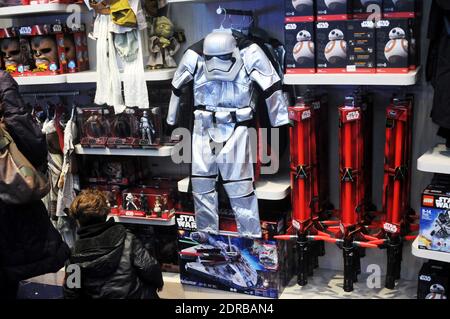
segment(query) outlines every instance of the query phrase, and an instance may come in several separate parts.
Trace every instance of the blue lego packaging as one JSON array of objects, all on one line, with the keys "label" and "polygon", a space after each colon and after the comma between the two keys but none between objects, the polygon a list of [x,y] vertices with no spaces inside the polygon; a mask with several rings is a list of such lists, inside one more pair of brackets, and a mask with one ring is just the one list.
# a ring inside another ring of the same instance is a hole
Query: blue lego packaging
[{"label": "blue lego packaging", "polygon": [[425,249],[446,252],[450,252],[450,186],[436,185],[432,184],[425,189],[422,196],[422,202],[420,224],[420,230],[418,247],[421,249]]},{"label": "blue lego packaging", "polygon": [[234,218],[220,217],[220,235],[214,235],[196,231],[195,214],[188,212],[178,212],[176,218],[178,229],[178,240],[180,260],[180,273],[181,283],[194,286],[228,291],[263,297],[278,298],[293,275],[293,263],[287,251],[291,245],[286,242],[277,242],[273,236],[284,232],[284,224],[282,220],[274,221],[262,221],[261,225],[263,234],[261,239],[240,238],[237,233]]}]

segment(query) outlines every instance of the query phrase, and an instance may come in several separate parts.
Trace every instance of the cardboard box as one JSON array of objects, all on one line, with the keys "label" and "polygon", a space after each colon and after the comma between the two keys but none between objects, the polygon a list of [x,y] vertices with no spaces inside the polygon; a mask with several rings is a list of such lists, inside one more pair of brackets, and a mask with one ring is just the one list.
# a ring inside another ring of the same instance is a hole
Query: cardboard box
[{"label": "cardboard box", "polygon": [[418,245],[419,249],[425,249],[446,252],[450,252],[450,188],[447,186],[430,184],[424,191],[422,195],[422,204],[421,211],[419,240]]},{"label": "cardboard box", "polygon": [[284,224],[282,220],[270,221],[262,221],[261,225],[263,233],[263,239],[252,239],[239,237],[235,231],[235,224],[234,219],[222,218],[220,223],[221,235],[212,235],[202,232],[197,232],[194,214],[189,212],[177,212],[176,219],[178,227],[180,262],[180,273],[181,283],[201,287],[241,293],[250,295],[273,298],[278,298],[293,275],[292,261],[288,252],[291,246],[288,242],[278,242],[272,238],[275,234],[284,233]]},{"label": "cardboard box", "polygon": [[418,282],[417,299],[448,299],[449,295],[450,284],[449,275],[450,269],[448,265],[443,263],[433,261],[429,261],[424,263],[419,273],[418,278]]},{"label": "cardboard box", "polygon": [[345,73],[348,59],[347,51],[346,26],[346,21],[329,21],[325,22],[316,22],[316,64],[318,73]]},{"label": "cardboard box", "polygon": [[315,0],[285,0],[285,23],[300,22],[311,22],[315,20]]},{"label": "cardboard box", "polygon": [[353,0],[317,0],[317,8],[316,13],[317,17],[317,21],[326,21],[343,20],[347,20],[352,19],[352,4]]},{"label": "cardboard box", "polygon": [[296,22],[294,23],[289,23],[285,25],[285,38],[286,60],[286,73],[289,74],[316,73],[315,44],[315,33],[314,22]]},{"label": "cardboard box", "polygon": [[383,16],[386,18],[412,18],[416,16],[419,10],[419,4],[420,0],[419,1],[413,0],[383,0]]},{"label": "cardboard box", "polygon": [[376,48],[377,52],[377,72],[382,73],[406,73],[409,71],[410,59],[409,45],[411,41],[409,21],[408,19],[384,19],[377,22],[377,28],[376,32],[377,42]]},{"label": "cardboard box", "polygon": [[421,31],[421,19],[409,19],[410,33],[411,40],[409,47],[409,70],[416,70],[420,66],[421,62],[421,35],[420,37]]},{"label": "cardboard box", "polygon": [[384,0],[353,0],[353,18],[356,19],[365,19],[369,18],[373,13],[378,14],[378,17],[381,17],[382,13],[383,5],[382,7],[383,1]]},{"label": "cardboard box", "polygon": [[347,22],[348,55],[347,73],[376,73],[376,43],[375,22],[364,20],[353,20]]}]

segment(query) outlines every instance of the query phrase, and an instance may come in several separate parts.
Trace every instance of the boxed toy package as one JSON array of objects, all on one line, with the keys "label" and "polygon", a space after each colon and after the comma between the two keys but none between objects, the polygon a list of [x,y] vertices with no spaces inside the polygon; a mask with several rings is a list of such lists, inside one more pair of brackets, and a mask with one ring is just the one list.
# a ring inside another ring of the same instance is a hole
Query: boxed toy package
[{"label": "boxed toy package", "polygon": [[385,18],[412,18],[416,16],[419,10],[419,3],[421,0],[415,1],[417,0],[383,0],[383,14]]},{"label": "boxed toy package", "polygon": [[285,0],[285,23],[298,22],[310,22],[314,21],[315,17],[315,0]]},{"label": "boxed toy package", "polygon": [[360,73],[376,73],[376,54],[375,50],[376,44],[375,22],[364,20],[353,20],[351,21],[347,21],[348,57],[347,72]]},{"label": "boxed toy package", "polygon": [[328,21],[324,22],[316,22],[316,57],[317,73],[345,73],[346,71],[348,59],[346,33],[346,21]]},{"label": "boxed toy package", "polygon": [[202,232],[197,232],[194,213],[185,212],[177,212],[176,219],[178,227],[180,263],[180,273],[181,283],[195,286],[242,293],[250,295],[273,298],[278,298],[293,274],[285,274],[291,272],[290,261],[286,256],[288,244],[274,240],[273,236],[284,232],[284,224],[282,220],[274,221],[261,221],[263,235],[262,239],[253,239],[238,237],[234,220],[226,217],[222,218],[220,223],[221,235],[213,235]]},{"label": "boxed toy package", "polygon": [[409,48],[411,41],[409,19],[384,19],[377,22],[377,28],[376,32],[377,42],[376,48],[377,52],[377,73],[406,73],[409,71],[410,61],[410,55]]},{"label": "boxed toy package", "polygon": [[450,187],[447,185],[430,184],[424,191],[422,195],[422,202],[420,222],[420,233],[418,237],[418,245],[419,249],[425,249],[446,252],[450,252]]},{"label": "boxed toy package", "polygon": [[417,299],[448,299],[449,295],[450,283],[449,275],[450,277],[450,269],[448,265],[442,262],[433,261],[429,261],[424,263],[419,273],[418,282]]},{"label": "boxed toy package", "polygon": [[286,60],[286,74],[316,73],[315,48],[315,37],[314,22],[296,22],[294,23],[289,23],[285,25],[285,38]]},{"label": "boxed toy package", "polygon": [[27,39],[20,36],[19,28],[14,27],[6,28],[0,29],[0,48],[1,52],[0,57],[1,63],[1,68],[13,76],[23,75],[31,72],[35,68],[34,61],[29,41]]},{"label": "boxed toy package", "polygon": [[113,112],[112,108],[106,107],[84,107],[82,108],[77,108],[77,114],[78,112],[77,120],[80,137],[80,142],[83,147],[100,148],[106,147],[107,140],[111,135],[111,125],[113,118]]},{"label": "boxed toy package", "polygon": [[353,0],[317,0],[316,11],[317,17],[317,21],[324,21],[343,20],[347,20],[352,18],[352,5]]},{"label": "boxed toy package", "polygon": [[[366,19],[372,16],[373,18],[377,17],[381,17],[383,0],[353,0],[353,18],[356,19]],[[377,16],[373,16],[374,13]]]}]

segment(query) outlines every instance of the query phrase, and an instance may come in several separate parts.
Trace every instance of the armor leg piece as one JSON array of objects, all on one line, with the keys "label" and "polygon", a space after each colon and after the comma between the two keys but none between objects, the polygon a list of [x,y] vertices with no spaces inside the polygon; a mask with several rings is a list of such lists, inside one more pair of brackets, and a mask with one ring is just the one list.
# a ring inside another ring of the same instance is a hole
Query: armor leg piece
[{"label": "armor leg piece", "polygon": [[196,219],[197,230],[213,234],[218,234],[219,230],[218,203],[218,195],[215,187],[216,185],[216,178],[192,177],[191,181],[192,183],[192,190],[194,202]]}]

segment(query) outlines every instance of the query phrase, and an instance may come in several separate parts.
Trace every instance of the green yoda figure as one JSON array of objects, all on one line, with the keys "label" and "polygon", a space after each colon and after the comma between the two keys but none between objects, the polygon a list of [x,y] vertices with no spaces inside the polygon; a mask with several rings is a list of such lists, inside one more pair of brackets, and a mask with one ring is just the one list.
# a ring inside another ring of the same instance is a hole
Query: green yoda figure
[{"label": "green yoda figure", "polygon": [[174,36],[174,25],[166,16],[162,16],[155,19],[155,23],[153,31],[153,36],[150,37],[149,46],[149,51],[150,55],[148,65],[152,69],[167,68],[176,67],[177,65],[173,57],[180,48],[180,44]]}]

